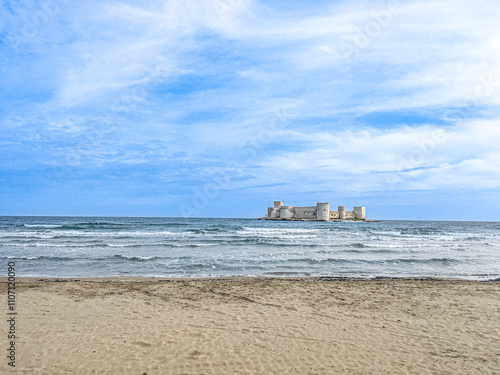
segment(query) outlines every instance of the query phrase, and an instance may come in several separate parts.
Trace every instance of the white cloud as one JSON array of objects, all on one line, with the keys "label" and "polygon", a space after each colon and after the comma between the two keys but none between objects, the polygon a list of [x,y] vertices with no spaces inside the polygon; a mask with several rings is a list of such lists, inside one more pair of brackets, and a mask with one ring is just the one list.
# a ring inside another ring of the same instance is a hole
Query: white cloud
[{"label": "white cloud", "polygon": [[298,190],[309,190],[319,186],[324,188],[369,191],[389,189],[419,189],[464,188],[473,189],[487,187],[500,187],[500,164],[497,151],[500,140],[500,128],[498,120],[492,121],[473,121],[444,130],[434,126],[425,126],[382,131],[371,129],[359,132],[347,131],[336,133],[302,133],[292,132],[288,134],[288,139],[298,139],[309,142],[303,151],[283,153],[279,156],[262,158],[259,163],[263,177],[255,177],[261,184],[265,179],[269,184],[284,181],[296,184]]},{"label": "white cloud", "polygon": [[[454,1],[450,0],[401,2],[399,8],[386,20],[379,18],[388,11],[388,3],[367,1],[352,5],[342,3],[307,12],[277,12],[263,2],[244,0],[179,1],[169,0],[139,4],[122,1],[108,3],[82,2],[59,13],[51,26],[39,33],[38,40],[45,38],[44,43],[34,46],[33,69],[56,77],[42,110],[47,131],[71,134],[84,132],[88,123],[100,115],[108,121],[118,123],[117,136],[109,139],[108,150],[99,150],[99,159],[109,151],[111,161],[133,163],[145,161],[131,145],[159,141],[172,146],[172,152],[186,151],[186,160],[208,165],[207,158],[219,162],[236,157],[243,168],[255,174],[255,178],[240,185],[292,182],[297,190],[318,188],[368,191],[393,188],[424,189],[467,187],[497,187],[500,180],[496,148],[499,142],[500,71],[498,67],[500,49],[499,2],[488,0],[481,5],[469,0]],[[375,112],[403,112],[411,109],[415,115],[442,112],[464,105],[482,107],[483,112],[452,120],[444,128],[441,121],[418,126],[397,124],[389,130],[381,124],[361,126],[356,117]],[[258,144],[256,157],[247,161],[239,153],[239,147],[269,125],[275,111],[284,107],[289,108],[288,122],[269,143]],[[185,94],[169,93],[170,83],[186,74],[213,79]],[[134,105],[123,113],[114,113],[112,107],[120,98],[134,96]],[[215,112],[214,118],[187,120],[193,112]],[[28,101],[26,111],[41,111]],[[444,133],[443,139],[433,140],[440,128]],[[163,84],[159,92],[150,89]]]},{"label": "white cloud", "polygon": [[[52,68],[60,71],[60,84],[57,95],[58,104],[69,107],[102,101],[139,83],[148,77],[149,71],[159,66],[164,70],[161,80],[181,75],[188,69],[206,69],[196,51],[210,51],[210,38],[202,38],[207,33],[214,33],[222,38],[238,42],[238,51],[219,51],[259,61],[248,69],[235,69],[256,84],[268,83],[273,89],[262,93],[268,96],[302,96],[304,114],[317,113],[332,116],[336,111],[349,110],[357,112],[388,111],[403,108],[419,108],[454,105],[471,97],[483,76],[498,75],[499,38],[500,27],[494,15],[499,6],[496,2],[488,1],[486,6],[478,7],[473,1],[418,1],[401,3],[393,13],[389,13],[390,2],[364,2],[355,6],[344,4],[332,5],[322,14],[277,12],[256,1],[241,0],[184,1],[170,0],[138,5],[119,1],[108,4],[83,2],[73,10],[64,9],[59,15],[65,22],[60,24],[58,33],[72,36],[61,48],[45,51],[59,55],[60,62]],[[487,104],[498,104],[498,95],[483,95],[482,100]],[[368,38],[368,45],[357,45],[361,34]],[[379,21],[380,31],[372,28]],[[390,14],[387,22],[380,16]],[[353,56],[345,56],[347,47]]]}]

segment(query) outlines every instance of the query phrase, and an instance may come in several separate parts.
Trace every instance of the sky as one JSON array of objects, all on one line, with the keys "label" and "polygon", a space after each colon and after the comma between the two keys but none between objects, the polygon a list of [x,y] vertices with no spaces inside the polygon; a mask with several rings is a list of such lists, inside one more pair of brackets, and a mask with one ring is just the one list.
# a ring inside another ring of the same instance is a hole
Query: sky
[{"label": "sky", "polygon": [[293,206],[307,206],[329,201],[331,206],[365,206],[369,219],[464,220],[500,221],[500,22],[500,2],[461,0],[403,1],[296,1],[218,0],[104,1],[82,0],[12,1],[0,1],[0,215],[53,215],[199,217],[261,217],[276,199]]}]

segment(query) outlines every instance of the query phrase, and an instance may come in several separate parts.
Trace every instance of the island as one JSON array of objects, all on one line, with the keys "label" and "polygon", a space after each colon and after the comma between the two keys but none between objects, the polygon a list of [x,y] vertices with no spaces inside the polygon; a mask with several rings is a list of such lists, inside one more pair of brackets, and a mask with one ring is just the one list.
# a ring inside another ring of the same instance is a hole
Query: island
[{"label": "island", "polygon": [[284,201],[275,201],[273,207],[268,207],[267,216],[261,217],[260,220],[280,220],[303,221],[366,221],[366,213],[365,207],[354,207],[352,211],[346,211],[345,206],[338,206],[338,211],[330,211],[330,203],[317,203],[316,206],[300,207],[288,206],[284,206]]}]

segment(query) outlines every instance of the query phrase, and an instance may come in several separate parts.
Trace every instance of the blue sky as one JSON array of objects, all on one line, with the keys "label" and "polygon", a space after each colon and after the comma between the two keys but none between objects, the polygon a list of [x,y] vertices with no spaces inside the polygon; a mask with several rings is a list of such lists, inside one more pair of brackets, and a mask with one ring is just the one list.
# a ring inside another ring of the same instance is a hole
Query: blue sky
[{"label": "blue sky", "polygon": [[254,1],[250,0],[162,1],[83,1],[51,0],[46,2],[24,1],[3,1],[0,6],[0,215],[194,216],[215,217],[259,217],[275,199],[291,205],[308,205],[327,200],[334,206],[367,206],[367,217],[378,219],[500,220],[500,64],[500,3],[447,0],[427,1]]}]

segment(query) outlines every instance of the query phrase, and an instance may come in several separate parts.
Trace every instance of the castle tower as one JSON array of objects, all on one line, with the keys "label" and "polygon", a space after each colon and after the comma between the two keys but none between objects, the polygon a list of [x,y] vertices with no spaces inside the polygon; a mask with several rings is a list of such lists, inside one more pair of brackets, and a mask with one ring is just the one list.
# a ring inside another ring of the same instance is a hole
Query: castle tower
[{"label": "castle tower", "polygon": [[329,203],[317,203],[316,214],[316,219],[322,221],[329,221],[330,215],[330,208]]},{"label": "castle tower", "polygon": [[346,210],[345,206],[338,206],[338,211],[339,219],[345,219],[346,217]]},{"label": "castle tower", "polygon": [[364,220],[366,219],[365,208],[366,207],[354,207],[353,212],[354,210],[354,217],[355,219]]}]

